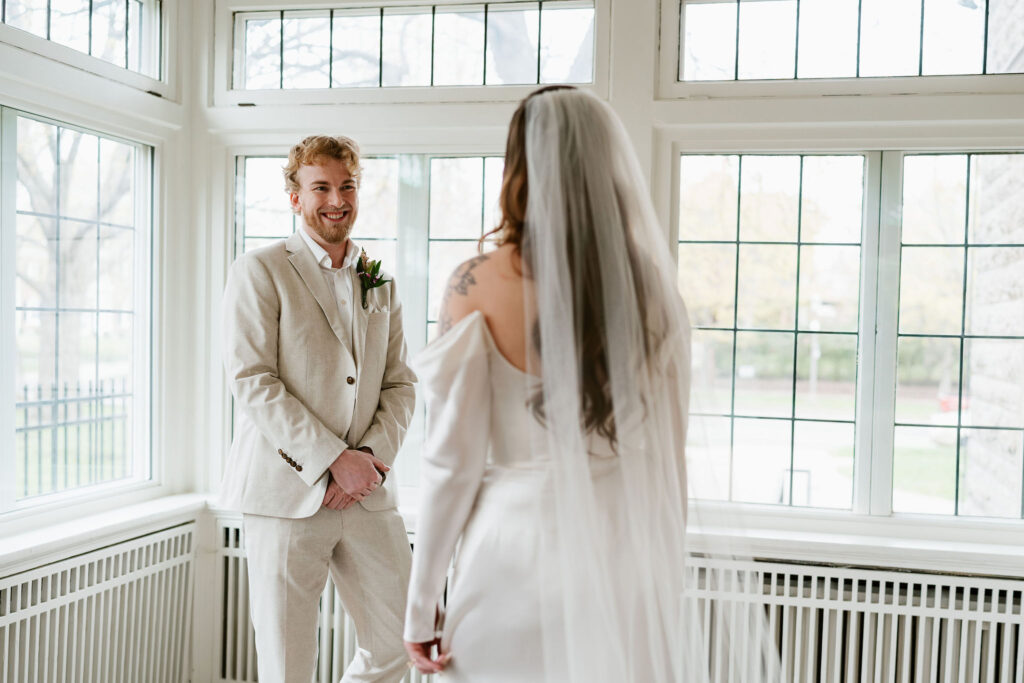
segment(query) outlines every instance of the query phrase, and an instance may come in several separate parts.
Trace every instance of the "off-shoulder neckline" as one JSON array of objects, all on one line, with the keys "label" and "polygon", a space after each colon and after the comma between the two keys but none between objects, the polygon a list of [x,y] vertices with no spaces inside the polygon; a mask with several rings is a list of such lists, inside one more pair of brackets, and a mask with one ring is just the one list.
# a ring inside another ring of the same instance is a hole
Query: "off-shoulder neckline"
[{"label": "off-shoulder neckline", "polygon": [[481,310],[474,310],[464,317],[443,335],[435,340],[431,345],[439,343],[446,338],[452,336],[457,336],[462,327],[467,327],[471,325],[473,321],[479,319],[483,328],[487,342],[491,346],[493,351],[503,364],[509,368],[522,375],[529,377],[535,377],[535,376],[520,368],[505,356],[498,347],[484,315]]}]

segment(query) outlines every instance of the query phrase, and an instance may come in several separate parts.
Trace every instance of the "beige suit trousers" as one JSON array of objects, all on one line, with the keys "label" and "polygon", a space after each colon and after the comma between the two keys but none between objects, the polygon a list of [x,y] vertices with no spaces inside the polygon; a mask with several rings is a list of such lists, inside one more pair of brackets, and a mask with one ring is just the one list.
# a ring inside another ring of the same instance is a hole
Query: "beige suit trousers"
[{"label": "beige suit trousers", "polygon": [[395,508],[373,512],[356,505],[341,511],[322,508],[310,518],[292,519],[247,514],[243,515],[252,613],[258,657],[259,680],[271,683],[311,683],[316,664],[318,603],[329,571],[343,605],[355,626],[359,650],[342,677],[342,683],[398,682],[408,670],[402,640],[406,589],[409,578],[411,555],[404,523]]}]

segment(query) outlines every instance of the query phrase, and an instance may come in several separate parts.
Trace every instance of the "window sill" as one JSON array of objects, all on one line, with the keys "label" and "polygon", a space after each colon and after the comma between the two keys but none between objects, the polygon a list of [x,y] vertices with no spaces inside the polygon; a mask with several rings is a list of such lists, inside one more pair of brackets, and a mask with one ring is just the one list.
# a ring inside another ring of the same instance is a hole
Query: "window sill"
[{"label": "window sill", "polygon": [[[709,547],[730,548],[738,555],[776,561],[921,571],[949,574],[1024,578],[1024,522],[1017,520],[950,518],[908,515],[878,518],[832,510],[786,509],[755,505],[727,506],[705,503],[690,514],[689,537],[692,552],[699,553]],[[400,510],[412,539],[415,535],[419,499],[415,488],[402,488]]]},{"label": "window sill", "polygon": [[203,494],[186,494],[170,496],[117,508],[106,512],[7,536],[0,541],[0,577],[6,577],[45,564],[72,556],[156,529],[194,520],[206,507],[207,496]]}]

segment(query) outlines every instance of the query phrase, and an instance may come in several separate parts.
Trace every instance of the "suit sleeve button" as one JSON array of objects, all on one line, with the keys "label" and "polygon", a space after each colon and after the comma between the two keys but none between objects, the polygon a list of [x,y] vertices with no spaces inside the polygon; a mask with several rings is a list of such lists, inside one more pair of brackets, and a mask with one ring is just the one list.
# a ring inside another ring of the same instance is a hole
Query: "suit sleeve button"
[{"label": "suit sleeve button", "polygon": [[296,465],[295,467],[296,471],[301,472],[303,469],[304,468],[300,465]]},{"label": "suit sleeve button", "polygon": [[282,449],[279,448],[277,452],[283,457],[285,457],[285,454]]},{"label": "suit sleeve button", "polygon": [[356,381],[354,377],[350,376],[348,376],[346,381],[349,385],[353,385]]}]

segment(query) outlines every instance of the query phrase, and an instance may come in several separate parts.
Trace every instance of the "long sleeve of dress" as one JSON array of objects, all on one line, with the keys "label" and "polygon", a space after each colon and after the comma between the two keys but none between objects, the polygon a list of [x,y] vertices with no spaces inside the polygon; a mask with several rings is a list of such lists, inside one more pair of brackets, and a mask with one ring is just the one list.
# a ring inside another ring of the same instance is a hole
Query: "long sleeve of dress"
[{"label": "long sleeve of dress", "polygon": [[484,475],[489,441],[491,389],[486,323],[481,313],[473,312],[417,357],[414,366],[420,377],[427,412],[426,445],[421,464],[421,502],[417,524],[404,634],[405,641],[424,642],[435,638],[435,613],[443,591],[447,571],[457,542],[465,526]]}]

